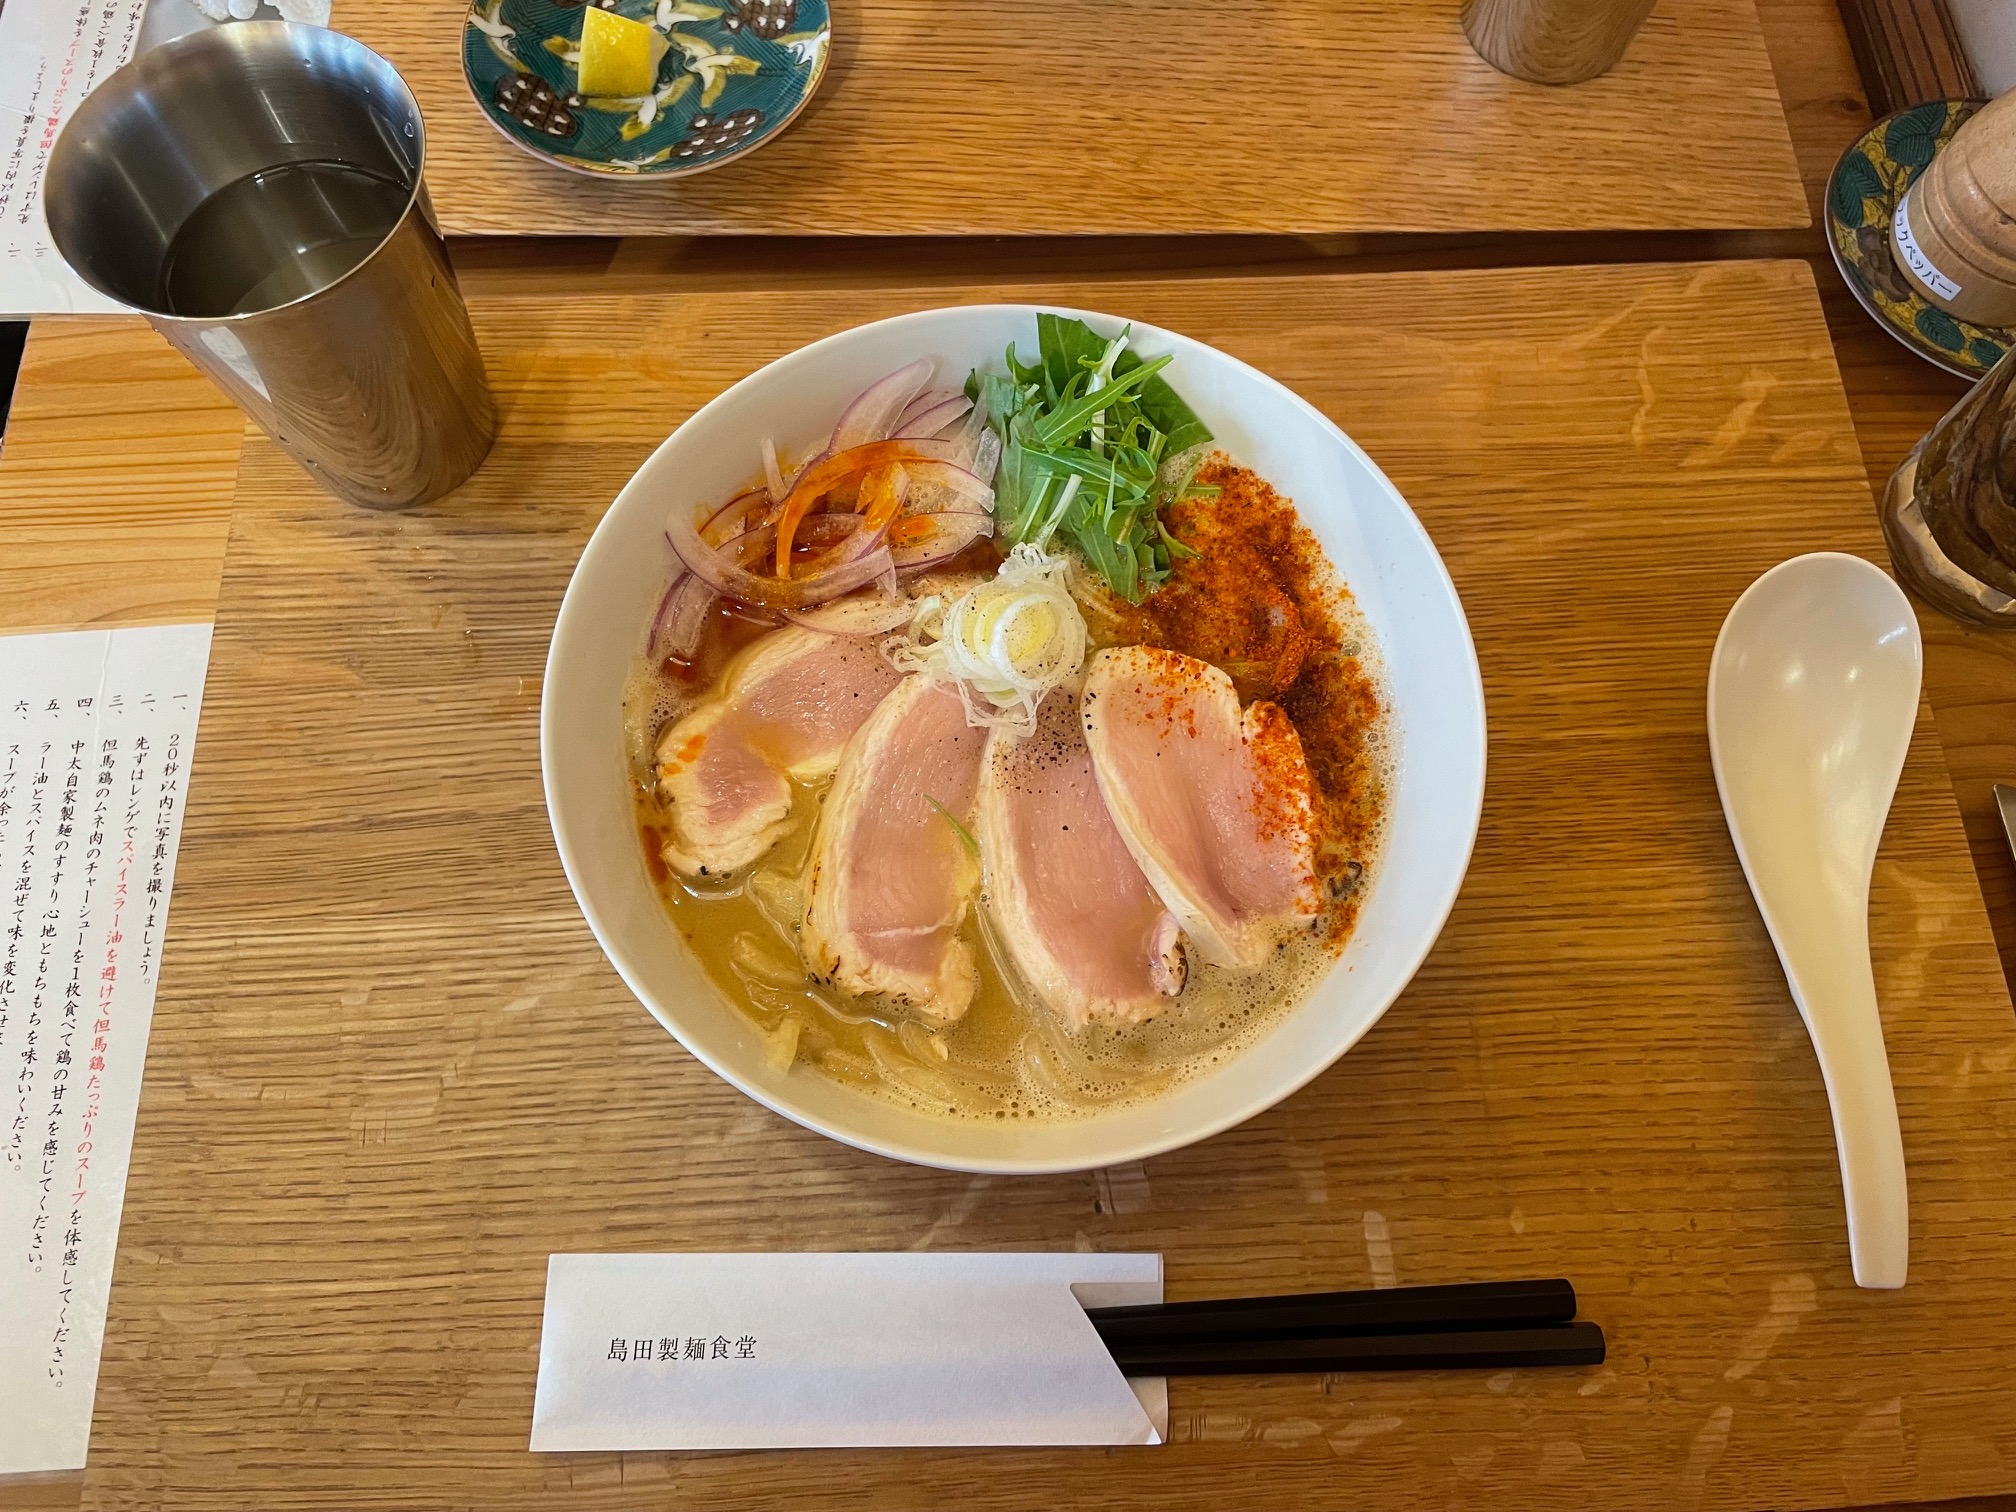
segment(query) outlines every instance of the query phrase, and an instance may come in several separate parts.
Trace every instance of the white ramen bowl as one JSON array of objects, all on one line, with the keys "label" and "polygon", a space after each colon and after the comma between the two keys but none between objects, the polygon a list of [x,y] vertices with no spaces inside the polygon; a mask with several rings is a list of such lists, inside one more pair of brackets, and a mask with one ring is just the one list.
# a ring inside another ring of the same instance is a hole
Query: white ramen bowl
[{"label": "white ramen bowl", "polygon": [[[1451,579],[1417,517],[1372,461],[1318,410],[1263,373],[1196,340],[1134,322],[1134,347],[1144,355],[1175,354],[1170,377],[1230,455],[1292,499],[1352,591],[1377,640],[1388,685],[1394,770],[1386,841],[1346,950],[1309,996],[1241,1055],[1158,1099],[1069,1121],[971,1120],[925,1115],[829,1080],[806,1066],[771,1070],[755,1028],[708,979],[673,926],[646,870],[631,802],[621,727],[621,694],[669,572],[662,525],[671,510],[729,498],[758,472],[760,439],[769,434],[788,455],[815,449],[847,400],[876,378],[923,355],[937,359],[939,383],[958,383],[973,366],[998,365],[1009,342],[1034,352],[1036,306],[990,305],[923,311],[846,331],[780,358],[730,388],[683,423],[638,470],[601,521],[578,564],[557,620],[544,682],[542,758],[549,815],[566,873],[595,936],[631,990],[678,1042],[718,1075],[778,1114],[849,1145],[905,1161],[973,1172],[1030,1174],[1094,1168],[1147,1157],[1209,1137],[1269,1108],[1325,1070],[1367,1032],[1407,984],[1439,934],[1464,877],[1482,806],[1486,740],[1482,683],[1466,621]],[[1119,317],[1072,311],[1107,333],[1126,323]]]}]

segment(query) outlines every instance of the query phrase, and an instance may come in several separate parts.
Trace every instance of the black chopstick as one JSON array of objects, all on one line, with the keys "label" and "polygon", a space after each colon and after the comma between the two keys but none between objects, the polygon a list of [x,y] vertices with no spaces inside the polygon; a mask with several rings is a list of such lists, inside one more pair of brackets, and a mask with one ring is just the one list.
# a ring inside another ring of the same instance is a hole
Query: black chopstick
[{"label": "black chopstick", "polygon": [[1112,1347],[1115,1360],[1127,1376],[1310,1373],[1465,1368],[1493,1368],[1597,1365],[1605,1359],[1605,1343],[1600,1327],[1587,1321],[1532,1327],[1343,1336],[1324,1338],[1143,1342]]},{"label": "black chopstick", "polygon": [[1088,1317],[1109,1348],[1166,1341],[1176,1343],[1478,1330],[1564,1323],[1574,1318],[1577,1303],[1572,1285],[1564,1278],[1314,1293],[1088,1309]]}]

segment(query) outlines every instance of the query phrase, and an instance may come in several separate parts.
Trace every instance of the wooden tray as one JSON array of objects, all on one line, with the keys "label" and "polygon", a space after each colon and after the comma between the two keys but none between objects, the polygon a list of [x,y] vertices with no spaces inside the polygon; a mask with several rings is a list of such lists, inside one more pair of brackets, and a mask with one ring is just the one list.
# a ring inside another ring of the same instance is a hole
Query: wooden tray
[{"label": "wooden tray", "polygon": [[[247,444],[115,1285],[85,1504],[95,1508],[938,1507],[978,1495],[991,1508],[1445,1507],[1788,1507],[2016,1490],[2007,1366],[2016,1266],[2016,1026],[1928,719],[1921,721],[1877,871],[1872,932],[1912,1185],[1912,1281],[1896,1294],[1852,1286],[1828,1111],[1816,1067],[1721,822],[1703,736],[1706,661],[1723,612],[1757,572],[1808,548],[1881,549],[1809,270],[1796,263],[954,289],[476,301],[506,420],[493,460],[445,505],[401,517],[336,505],[263,440]],[[1287,1104],[1195,1149],[1094,1175],[994,1181],[890,1164],[794,1128],[716,1080],[662,1033],[604,964],[566,889],[543,816],[536,749],[539,682],[551,621],[574,559],[606,501],[671,425],[759,363],[843,326],[931,303],[1048,298],[1170,324],[1264,366],[1336,417],[1391,474],[1435,534],[1472,616],[1491,709],[1491,779],[1474,867],[1447,932],[1412,988],[1359,1047]],[[546,1257],[553,1250],[1074,1247],[1163,1250],[1173,1297],[1562,1273],[1612,1339],[1602,1371],[1175,1382],[1172,1445],[1146,1450],[533,1457],[526,1451]]]},{"label": "wooden tray", "polygon": [[1616,71],[1590,84],[1556,90],[1499,75],[1472,52],[1458,27],[1459,0],[922,0],[835,0],[833,57],[818,98],[776,143],[716,172],[675,182],[600,181],[538,161],[508,143],[472,102],[460,65],[465,0],[337,0],[333,22],[391,58],[413,86],[427,118],[429,190],[449,232],[506,234],[757,233],[972,234],[1789,227],[1809,221],[1753,0],[1663,0]]}]

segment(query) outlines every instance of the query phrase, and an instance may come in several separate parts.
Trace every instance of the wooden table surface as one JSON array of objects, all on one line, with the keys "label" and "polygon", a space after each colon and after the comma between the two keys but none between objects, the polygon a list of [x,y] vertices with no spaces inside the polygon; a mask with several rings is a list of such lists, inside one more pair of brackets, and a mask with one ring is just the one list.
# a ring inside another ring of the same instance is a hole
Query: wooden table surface
[{"label": "wooden table surface", "polygon": [[509,144],[473,102],[460,65],[464,0],[337,0],[333,21],[390,57],[411,83],[427,117],[429,189],[449,231],[521,235],[704,232],[939,234],[1306,232],[1800,226],[1806,208],[1752,0],[1663,0],[1616,71],[1571,93],[1498,74],[1467,46],[1456,0],[1014,0],[836,0],[829,73],[807,113],[776,141],[730,169],[671,182],[599,179],[543,163]]},{"label": "wooden table surface", "polygon": [[1429,963],[1373,1034],[1308,1089],[1225,1137],[1119,1170],[1007,1182],[900,1166],[805,1132],[748,1102],[669,1041],[605,963],[568,890],[542,818],[537,709],[551,620],[589,529],[667,428],[760,363],[839,329],[923,305],[999,300],[1006,288],[479,297],[473,309],[505,419],[496,452],[472,481],[432,510],[376,515],[336,503],[261,437],[241,465],[163,982],[130,1177],[85,1508],[631,1507],[667,1491],[685,1505],[774,1510],[842,1478],[875,1506],[931,1508],[980,1483],[998,1508],[1054,1508],[1089,1474],[1082,1452],[534,1457],[524,1450],[548,1254],[561,1250],[1094,1246],[1161,1251],[1176,1297],[1537,1273],[1569,1275],[1613,1346],[1604,1372],[1174,1381],[1169,1447],[1096,1458],[1103,1506],[1197,1508],[1359,1503],[1428,1508],[1468,1494],[1523,1507],[1768,1507],[1840,1496],[2016,1490],[1995,1446],[2016,1429],[1990,1310],[2016,1287],[2016,1025],[1928,714],[1902,781],[1871,907],[1879,985],[1914,1188],[1912,1283],[1899,1293],[1861,1292],[1851,1280],[1825,1093],[1725,832],[1701,735],[1707,658],[1726,606],[1766,566],[1818,547],[1882,552],[1808,267],[1752,262],[1041,286],[1022,293],[1183,329],[1273,373],[1336,419],[1388,471],[1440,545],[1472,622],[1491,707],[1491,781],[1470,877]]},{"label": "wooden table surface", "polygon": [[[202,618],[214,610],[243,428],[236,414],[143,327],[41,322],[31,340],[0,464],[0,624],[12,629]],[[712,241],[463,243],[458,252],[467,288],[562,295],[587,280],[611,291],[869,286],[937,280],[1055,276],[1093,268],[1116,278],[1138,270],[1279,271],[1723,256],[1802,256],[1815,268],[1866,471],[1875,486],[1961,391],[1961,384],[1911,357],[1872,326],[1835,280],[1818,231],[1748,236],[1555,238],[1397,237],[1110,239],[1103,241]],[[2016,642],[1959,628],[1927,612],[1927,694],[2007,969],[2016,967],[2016,869],[2000,836],[1988,786],[2016,772]],[[1869,116],[1831,0],[1760,0],[1759,10],[1810,206],[1817,206],[1828,169]],[[0,1483],[0,1508],[77,1506],[79,1476]],[[1819,1500],[1837,1506],[1926,1493],[1844,1473],[1839,1490]],[[1969,1498],[1966,1509],[2016,1507],[2016,1498]]]}]

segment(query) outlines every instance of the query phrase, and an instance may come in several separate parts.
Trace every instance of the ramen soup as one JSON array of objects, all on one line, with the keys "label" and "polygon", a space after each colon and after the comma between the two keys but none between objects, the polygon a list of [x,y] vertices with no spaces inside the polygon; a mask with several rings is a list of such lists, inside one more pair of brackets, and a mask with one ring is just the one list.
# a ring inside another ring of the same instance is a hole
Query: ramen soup
[{"label": "ramen soup", "polygon": [[1237,1054],[1304,998],[1343,948],[1378,865],[1386,787],[1385,704],[1368,627],[1290,502],[1220,451],[1153,361],[1075,321],[1040,317],[1037,356],[938,390],[924,361],[887,376],[845,408],[823,450],[790,473],[765,440],[762,479],[736,498],[671,515],[669,583],[628,684],[625,723],[640,837],[671,918],[710,977],[765,1038],[776,1068],[801,1068],[935,1114],[987,1118],[1065,1118],[1160,1094]]}]

